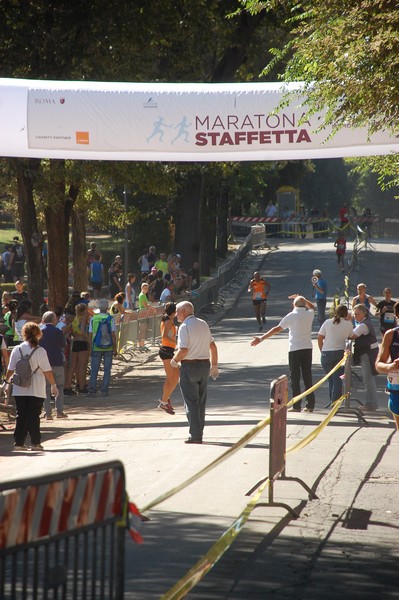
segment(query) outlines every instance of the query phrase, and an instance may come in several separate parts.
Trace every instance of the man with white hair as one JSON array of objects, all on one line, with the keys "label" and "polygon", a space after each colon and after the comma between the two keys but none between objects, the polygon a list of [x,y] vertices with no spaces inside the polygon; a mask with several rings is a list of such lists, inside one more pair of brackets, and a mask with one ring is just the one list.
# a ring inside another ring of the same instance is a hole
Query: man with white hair
[{"label": "man with white hair", "polygon": [[[306,390],[313,386],[311,367],[312,367],[312,351],[313,347],[311,337],[312,327],[315,311],[314,305],[304,297],[297,294],[288,297],[293,300],[293,310],[284,317],[277,326],[270,329],[261,336],[253,339],[250,346],[256,346],[261,342],[288,328],[289,330],[289,362],[290,378],[293,398],[301,393],[300,384],[301,373]],[[315,401],[315,397],[313,391],[306,396],[306,405],[303,412],[313,412]],[[292,411],[301,412],[301,401],[297,401],[292,407]]]},{"label": "man with white hair", "polygon": [[170,363],[172,367],[178,368],[180,361],[180,385],[189,426],[190,437],[184,442],[188,444],[202,444],[203,433],[205,421],[205,413],[207,394],[207,389],[209,374],[214,380],[219,376],[217,348],[208,325],[205,321],[194,316],[194,308],[192,302],[184,301],[176,304],[176,311],[177,319],[181,324],[178,331],[177,351]]},{"label": "man with white hair", "polygon": [[[61,330],[57,328],[58,318],[53,311],[46,311],[42,316],[42,321],[40,328],[42,332],[42,337],[39,341],[39,346],[43,347],[46,351],[58,390],[58,395],[55,399],[56,418],[63,419],[69,417],[64,412],[64,394],[63,394],[65,379],[65,372],[64,367],[65,357],[64,353],[65,339]],[[51,401],[51,385],[46,381],[46,396],[44,403],[45,416],[46,420],[53,420]]]}]

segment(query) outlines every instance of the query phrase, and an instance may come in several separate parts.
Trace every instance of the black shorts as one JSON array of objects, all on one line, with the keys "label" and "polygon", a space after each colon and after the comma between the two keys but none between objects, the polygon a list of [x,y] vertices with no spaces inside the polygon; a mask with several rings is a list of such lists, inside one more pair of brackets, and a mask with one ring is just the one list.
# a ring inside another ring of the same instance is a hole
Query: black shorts
[{"label": "black shorts", "polygon": [[102,287],[102,282],[95,282],[91,281],[92,290],[93,289],[99,291],[101,291]]},{"label": "black shorts", "polygon": [[172,359],[174,355],[174,348],[167,346],[161,346],[159,351],[159,355],[162,360],[168,360]]},{"label": "black shorts", "polygon": [[254,299],[253,301],[253,305],[255,306],[257,305],[261,305],[262,303],[266,303],[267,299],[263,299],[257,300],[259,299]]},{"label": "black shorts", "polygon": [[73,341],[72,352],[78,352],[87,351],[89,348],[89,344],[87,341],[79,340],[75,340]]}]

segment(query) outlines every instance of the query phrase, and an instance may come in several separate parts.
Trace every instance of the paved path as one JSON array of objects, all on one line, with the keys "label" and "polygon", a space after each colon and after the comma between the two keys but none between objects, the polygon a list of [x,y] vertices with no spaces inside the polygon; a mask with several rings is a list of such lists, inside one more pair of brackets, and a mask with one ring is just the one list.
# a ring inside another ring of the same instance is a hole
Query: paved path
[{"label": "paved path", "polygon": [[[290,504],[301,516],[295,521],[281,508],[257,507],[233,547],[187,597],[200,599],[285,598],[396,598],[399,518],[398,497],[399,491],[398,462],[399,440],[392,422],[385,415],[384,377],[377,378],[381,413],[369,419],[370,427],[361,426],[355,418],[339,415],[310,446],[287,457],[287,474],[302,478],[317,494],[318,500],[309,501],[303,488],[296,483],[276,482],[275,499]],[[173,417],[156,409],[163,378],[162,364],[155,354],[140,368],[119,367],[110,398],[68,400],[69,420],[43,423],[45,454],[18,455],[10,453],[11,433],[0,433],[0,467],[3,480],[27,477],[118,458],[124,462],[129,495],[141,508],[213,461],[268,413],[270,381],[287,371],[287,336],[285,332],[252,349],[248,343],[257,330],[250,298],[243,287],[241,295],[231,297],[226,315],[214,315],[212,328],[220,351],[221,377],[210,384],[204,445],[186,447],[187,425],[178,390],[173,397],[177,410]],[[248,502],[245,492],[268,471],[269,432],[267,428],[238,453],[184,491],[148,512],[151,520],[143,526],[145,544],[140,548],[127,541],[126,598],[134,600],[157,599],[182,576],[231,524]],[[272,281],[267,326],[273,326],[291,308],[287,296],[295,291],[310,296],[312,269],[320,268],[328,281],[331,296],[343,278],[336,271],[332,240],[292,242],[281,241],[279,249],[259,256],[255,265]],[[394,244],[377,243],[375,252],[362,256],[361,270],[353,275],[354,285],[364,279],[372,296],[380,297],[384,286],[390,285],[399,296],[399,275],[391,280]],[[316,393],[316,411],[312,414],[289,415],[287,446],[302,438],[326,415],[327,387]],[[322,378],[317,349],[314,353],[314,380]],[[362,398],[361,386],[356,397]]]}]

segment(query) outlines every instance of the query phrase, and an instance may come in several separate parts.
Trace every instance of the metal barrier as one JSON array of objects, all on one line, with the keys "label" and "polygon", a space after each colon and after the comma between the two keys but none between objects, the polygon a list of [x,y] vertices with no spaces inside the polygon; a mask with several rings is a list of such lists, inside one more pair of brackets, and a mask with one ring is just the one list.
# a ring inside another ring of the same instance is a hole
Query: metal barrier
[{"label": "metal barrier", "polygon": [[0,486],[0,599],[5,600],[45,600],[49,598],[71,600],[90,598],[97,600],[109,599],[122,600],[124,593],[124,557],[125,521],[120,525],[126,506],[125,478],[123,465],[118,460],[94,466],[37,478],[6,483]]}]

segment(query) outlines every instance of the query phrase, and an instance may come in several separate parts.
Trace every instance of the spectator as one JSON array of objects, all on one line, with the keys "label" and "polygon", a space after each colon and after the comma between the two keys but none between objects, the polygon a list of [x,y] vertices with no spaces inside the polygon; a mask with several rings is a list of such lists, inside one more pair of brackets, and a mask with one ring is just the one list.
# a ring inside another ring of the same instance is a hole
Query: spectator
[{"label": "spectator", "polygon": [[14,340],[15,334],[15,325],[14,325],[16,317],[17,305],[16,301],[11,300],[9,304],[9,310],[4,316],[4,323],[6,327],[4,334],[7,346],[8,347],[16,345],[16,341]]},{"label": "spectator", "polygon": [[118,262],[114,262],[111,266],[108,272],[109,280],[109,296],[113,299],[117,293],[122,291],[120,275],[120,267]]},{"label": "spectator", "polygon": [[25,324],[31,319],[30,307],[30,303],[26,302],[17,306],[16,314],[14,324],[14,342],[18,343],[23,340],[22,333],[22,329]]},{"label": "spectator", "polygon": [[177,318],[180,324],[178,335],[177,352],[170,362],[171,367],[177,368],[179,362],[181,363],[180,372],[180,386],[184,402],[187,417],[189,424],[189,437],[184,443],[191,444],[202,444],[205,416],[208,380],[210,374],[214,380],[218,377],[218,354],[216,345],[206,322],[194,316],[194,306],[189,302],[185,301],[177,304],[176,309]]},{"label": "spectator", "polygon": [[16,290],[12,292],[12,298],[16,301],[18,305],[28,300],[28,294],[24,289],[24,285],[22,281],[18,280],[15,282],[15,286]]},{"label": "spectator", "polygon": [[101,396],[108,396],[111,374],[113,356],[117,355],[117,348],[115,331],[116,331],[114,319],[108,313],[108,300],[101,298],[98,302],[99,313],[94,315],[90,320],[89,329],[89,346],[91,350],[91,368],[89,390],[88,396],[93,397],[96,395],[98,374],[101,362],[103,360],[104,372],[101,389]]},{"label": "spectator", "polygon": [[188,271],[187,276],[188,274],[188,287],[189,291],[195,290],[199,288],[201,284],[200,279],[200,266],[198,261],[194,261],[192,268]]},{"label": "spectator", "polygon": [[115,295],[114,301],[111,306],[110,309],[110,314],[115,315],[113,316],[119,315],[123,315],[125,311],[124,305],[125,295],[123,292],[119,292],[119,293]]},{"label": "spectator", "polygon": [[100,262],[102,262],[102,255],[97,246],[95,242],[91,242],[88,250],[86,254],[86,263],[88,267],[89,267],[92,262],[96,259]]},{"label": "spectator", "polygon": [[148,250],[144,249],[142,254],[138,260],[138,263],[140,267],[140,271],[142,275],[146,275],[150,273],[151,267],[149,266],[148,255]]},{"label": "spectator", "polygon": [[164,274],[168,272],[168,266],[167,257],[165,252],[161,252],[160,255],[159,259],[154,263],[155,268],[156,266],[157,272],[161,270]]},{"label": "spectator", "polygon": [[[46,311],[42,317],[42,323],[40,327],[42,335],[39,341],[39,345],[46,350],[48,358],[54,377],[58,391],[58,394],[55,399],[56,418],[66,418],[69,416],[64,413],[64,397],[63,392],[65,380],[65,375],[64,364],[65,358],[64,354],[65,340],[61,331],[56,327],[57,321],[57,317],[55,313],[51,311]],[[44,402],[45,416],[46,420],[53,420],[51,402],[51,388],[49,382],[46,385],[46,395]]]},{"label": "spectator", "polygon": [[174,301],[174,292],[173,294],[175,284],[171,281],[169,281],[166,285],[164,289],[161,294],[159,301],[161,304],[165,304],[165,303]]},{"label": "spectator", "polygon": [[93,297],[96,299],[100,295],[103,283],[104,277],[104,268],[98,257],[99,256],[94,256],[93,259],[89,265],[89,281],[92,287],[93,291]]},{"label": "spectator", "polygon": [[378,345],[373,325],[372,324],[370,314],[367,308],[364,304],[358,304],[354,307],[355,325],[352,337],[355,341],[353,355],[353,365],[361,365],[362,371],[363,381],[365,388],[365,403],[362,409],[372,411],[377,410],[378,406],[376,384],[375,377],[377,373],[375,366],[378,353]]},{"label": "spectator", "polygon": [[149,251],[147,255],[147,259],[149,267],[149,272],[154,267],[156,260],[157,262],[156,249],[154,245],[152,245],[149,247]]},{"label": "spectator", "polygon": [[[315,308],[312,303],[302,296],[296,294],[289,297],[293,300],[293,310],[284,317],[277,326],[272,328],[260,337],[256,337],[251,341],[251,346],[255,346],[264,340],[269,338],[285,329],[289,328],[289,368],[293,398],[301,394],[300,384],[301,373],[306,391],[313,387],[312,374],[312,351],[313,347],[311,335]],[[313,391],[306,396],[306,405],[303,412],[313,412],[315,403],[315,396]],[[295,412],[301,412],[301,399],[292,406],[291,410]]]},{"label": "spectator", "polygon": [[152,292],[153,301],[155,302],[159,302],[160,300],[161,295],[164,289],[163,271],[159,270],[156,274],[156,280],[155,280]]},{"label": "spectator", "polygon": [[[318,334],[318,344],[321,354],[321,364],[326,374],[329,373],[343,357],[347,339],[351,337],[353,333],[353,327],[348,315],[348,308],[344,305],[340,305],[335,308],[333,318],[325,320],[322,325]],[[327,407],[341,397],[342,393],[342,381],[341,377],[344,372],[344,366],[342,366],[331,375],[328,380],[329,390],[329,403]]]},{"label": "spectator", "polygon": [[75,306],[75,316],[68,328],[67,334],[71,341],[70,361],[65,382],[64,395],[74,395],[72,388],[72,383],[74,376],[76,380],[77,392],[81,394],[87,393],[86,378],[86,373],[89,356],[89,343],[88,328],[90,319],[87,304],[80,303]]},{"label": "spectator", "polygon": [[16,422],[14,432],[14,451],[24,451],[29,450],[25,444],[26,436],[30,434],[32,451],[42,451],[40,428],[40,416],[43,403],[46,396],[46,378],[51,386],[51,392],[54,397],[59,393],[52,370],[45,349],[38,346],[42,333],[38,325],[32,322],[27,322],[22,329],[23,342],[12,351],[5,380],[10,383],[20,356],[31,355],[30,361],[33,374],[30,386],[24,387],[13,384],[13,393],[16,404]]},{"label": "spectator", "polygon": [[7,244],[4,246],[4,250],[1,256],[2,258],[2,273],[4,277],[4,282],[9,283],[13,282],[12,270],[11,263],[11,246]]},{"label": "spectator", "polygon": [[25,262],[25,253],[23,245],[20,243],[18,235],[13,238],[14,243],[11,248],[11,253],[10,262],[12,274],[14,282],[18,280],[22,280],[24,278]]},{"label": "spectator", "polygon": [[124,307],[133,310],[135,309],[136,299],[136,292],[134,288],[134,284],[136,280],[136,273],[128,273],[127,279],[127,283],[125,287],[125,294]]}]

